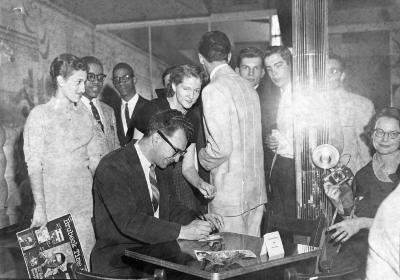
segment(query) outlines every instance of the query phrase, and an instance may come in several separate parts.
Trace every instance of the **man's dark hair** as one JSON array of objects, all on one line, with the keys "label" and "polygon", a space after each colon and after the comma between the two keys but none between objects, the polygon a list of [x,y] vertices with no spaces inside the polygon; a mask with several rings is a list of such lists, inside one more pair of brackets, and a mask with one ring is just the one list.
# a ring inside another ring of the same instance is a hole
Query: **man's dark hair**
[{"label": "man's dark hair", "polygon": [[168,67],[167,70],[166,68],[162,74],[162,83],[165,88],[169,85],[166,85],[164,81],[165,77],[173,71],[177,66],[170,66],[172,67]]},{"label": "man's dark hair", "polygon": [[264,59],[274,54],[278,54],[281,55],[282,59],[290,66],[292,65],[292,55],[288,47],[284,46],[271,46],[267,48],[265,52]]},{"label": "man's dark hair", "polygon": [[228,57],[231,50],[231,45],[227,35],[222,32],[218,31],[211,31],[204,33],[200,40],[198,48],[199,53],[209,62],[220,61],[228,61]]},{"label": "man's dark hair", "polygon": [[240,51],[237,58],[237,66],[239,67],[243,58],[253,58],[258,57],[263,61],[264,56],[263,52],[259,49],[251,46],[246,48],[240,50]]},{"label": "man's dark hair", "polygon": [[177,129],[183,129],[187,139],[189,141],[193,135],[194,130],[193,125],[188,118],[183,115],[180,111],[174,110],[166,110],[157,113],[150,118],[148,126],[144,136],[148,137],[153,134],[158,130],[159,130],[163,133],[168,136],[172,136]]},{"label": "man's dark hair", "polygon": [[114,77],[114,73],[119,69],[124,69],[128,70],[130,75],[133,77],[135,76],[134,73],[133,69],[129,64],[122,62],[120,62],[115,65],[113,69],[112,74]]},{"label": "man's dark hair", "polygon": [[102,67],[103,69],[103,65],[101,61],[97,58],[93,56],[84,56],[86,57],[82,57],[81,60],[85,62],[87,65],[92,64],[96,64]]},{"label": "man's dark hair", "polygon": [[330,52],[329,55],[329,59],[333,59],[339,62],[340,67],[340,71],[343,72],[345,71],[346,65],[342,57],[334,53]]}]

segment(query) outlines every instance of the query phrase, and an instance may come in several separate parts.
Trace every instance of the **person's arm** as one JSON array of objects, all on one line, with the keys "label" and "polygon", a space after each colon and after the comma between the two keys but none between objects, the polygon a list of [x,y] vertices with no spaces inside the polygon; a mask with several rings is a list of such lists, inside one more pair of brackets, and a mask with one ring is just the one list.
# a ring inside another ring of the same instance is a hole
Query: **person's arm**
[{"label": "person's arm", "polygon": [[[111,218],[116,227],[121,234],[138,241],[151,244],[176,240],[180,234],[181,226],[176,220],[172,222],[156,218],[152,215],[146,214],[143,208],[141,208],[143,194],[138,193],[136,185],[128,186],[127,184],[131,179],[118,168],[113,165],[106,165],[101,163],[98,168],[94,180],[93,191],[95,198],[95,203],[102,203],[106,209],[109,216],[104,218]],[[101,217],[95,217],[97,223],[102,224]],[[187,220],[188,225],[193,219],[196,213],[193,213],[192,218]],[[178,211],[178,209],[173,210]]]},{"label": "person's arm", "polygon": [[[170,211],[169,216],[170,220],[174,222],[182,225],[179,232],[177,239],[198,240],[206,237],[212,232],[214,228],[218,228],[215,225],[216,221],[213,221],[218,219],[219,223],[219,229],[223,223],[222,218],[217,218],[213,216],[208,219],[204,217],[209,214],[204,215],[188,208],[173,195],[169,195],[169,207]],[[215,220],[211,220],[212,217]]]},{"label": "person's arm", "polygon": [[217,167],[227,160],[232,152],[233,147],[232,138],[232,130],[229,111],[231,105],[229,100],[225,98],[224,93],[211,85],[208,85],[203,91],[202,95],[203,107],[204,128],[205,130],[207,144],[206,147],[201,149],[198,154],[200,163],[207,171]]},{"label": "person's arm", "polygon": [[45,147],[44,146],[44,140],[45,132],[43,124],[43,120],[46,118],[37,107],[36,109],[32,110],[27,119],[24,129],[24,146],[25,162],[26,160],[29,175],[32,192],[35,204],[35,207],[32,220],[31,227],[39,227],[43,228],[47,222],[46,204],[45,200],[43,180],[43,168],[42,161]]},{"label": "person's arm", "polygon": [[194,163],[195,159],[195,150],[196,144],[192,142],[187,149],[187,153],[185,155],[183,159],[182,166],[182,173],[185,178],[189,183],[200,191],[205,198],[209,199],[213,198],[216,194],[216,187],[206,182],[199,176],[198,172],[195,167]]}]

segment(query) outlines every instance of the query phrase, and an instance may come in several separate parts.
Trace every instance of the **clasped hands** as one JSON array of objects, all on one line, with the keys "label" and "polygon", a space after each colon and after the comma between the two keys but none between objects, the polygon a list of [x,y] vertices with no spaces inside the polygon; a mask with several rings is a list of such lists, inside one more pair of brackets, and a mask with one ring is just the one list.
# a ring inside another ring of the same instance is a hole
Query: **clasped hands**
[{"label": "clasped hands", "polygon": [[209,234],[215,230],[221,231],[224,226],[224,222],[222,216],[215,214],[210,213],[202,215],[197,219],[193,220],[189,225],[182,226],[179,234],[178,239],[194,240],[198,240],[206,237],[210,235]]}]

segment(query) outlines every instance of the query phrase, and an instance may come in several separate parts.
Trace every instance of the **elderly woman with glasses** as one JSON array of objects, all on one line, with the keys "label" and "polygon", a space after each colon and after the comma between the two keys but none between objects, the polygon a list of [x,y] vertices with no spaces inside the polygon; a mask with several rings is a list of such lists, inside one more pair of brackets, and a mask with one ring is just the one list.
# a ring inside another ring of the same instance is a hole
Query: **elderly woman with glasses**
[{"label": "elderly woman with glasses", "polygon": [[[374,217],[379,206],[382,202],[396,187],[400,181],[400,110],[396,108],[391,107],[384,109],[373,117],[368,126],[368,130],[372,144],[375,152],[371,161],[356,173],[353,183],[353,189],[355,196],[354,216],[344,220],[329,227],[327,230],[332,232],[331,237],[334,241],[344,243],[343,250],[350,249],[358,258],[361,265],[365,266],[368,246],[368,231],[372,225]],[[335,206],[339,204],[340,187],[325,185],[325,191]]]},{"label": "elderly woman with glasses", "polygon": [[50,68],[50,75],[56,92],[49,102],[37,106],[31,111],[24,128],[24,151],[35,204],[31,227],[45,227],[47,222],[71,213],[88,268],[90,254],[95,242],[95,236],[91,221],[93,213],[92,185],[94,172],[101,158],[106,153],[106,144],[103,139],[99,126],[86,109],[80,99],[85,89],[84,84],[87,78],[87,65],[79,58],[71,54],[61,54],[52,61]]},{"label": "elderly woman with glasses", "polygon": [[[198,66],[190,65],[181,65],[173,68],[170,75],[170,81],[167,87],[167,94],[166,98],[157,98],[144,105],[138,113],[138,119],[135,124],[137,129],[143,133],[146,131],[149,120],[151,116],[158,112],[169,109],[175,109],[187,116],[194,126],[194,135],[188,142],[188,146],[185,151],[181,151],[170,145],[175,151],[175,157],[180,157],[182,161],[166,169],[163,173],[165,177],[157,179],[166,180],[172,180],[171,185],[175,188],[173,191],[181,202],[188,207],[197,211],[204,212],[207,201],[203,198],[210,199],[216,195],[216,188],[208,183],[206,176],[200,176],[196,166],[197,164],[196,147],[202,139],[201,114],[200,108],[196,103],[200,95],[201,88],[204,78],[204,74]],[[168,143],[168,138],[162,136]]]}]

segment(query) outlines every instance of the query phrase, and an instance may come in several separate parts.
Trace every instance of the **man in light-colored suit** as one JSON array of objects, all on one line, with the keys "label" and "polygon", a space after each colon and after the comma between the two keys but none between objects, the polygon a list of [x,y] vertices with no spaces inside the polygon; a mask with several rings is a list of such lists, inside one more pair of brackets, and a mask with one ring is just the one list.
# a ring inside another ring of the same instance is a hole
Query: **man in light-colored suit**
[{"label": "man in light-colored suit", "polygon": [[348,160],[347,166],[351,169],[354,174],[367,164],[372,159],[364,134],[364,129],[375,114],[374,104],[366,97],[350,92],[345,89],[344,84],[346,77],[346,69],[344,60],[339,56],[332,53],[329,55],[328,66],[328,82],[329,94],[334,106],[343,131],[343,160],[345,164]]},{"label": "man in light-colored suit", "polygon": [[224,33],[217,31],[212,31],[204,34],[199,42],[199,59],[205,70],[210,76],[210,82],[203,90],[202,95],[206,141],[206,147],[199,151],[199,159],[202,166],[211,172],[211,183],[217,187],[217,195],[209,204],[209,211],[224,216],[225,226],[224,231],[233,232],[256,236],[260,236],[260,228],[264,207],[267,200],[266,194],[263,161],[263,152],[261,130],[261,118],[259,98],[256,92],[250,84],[236,73],[228,64],[231,57],[231,48],[230,41]]},{"label": "man in light-colored suit", "polygon": [[81,59],[88,65],[87,79],[85,83],[85,92],[82,97],[81,100],[91,114],[96,120],[101,128],[107,144],[108,151],[112,151],[120,147],[120,145],[117,134],[116,122],[115,118],[114,111],[110,106],[99,100],[98,96],[99,96],[102,90],[104,80],[106,76],[103,72],[103,65],[98,58],[91,56],[86,56]]}]

